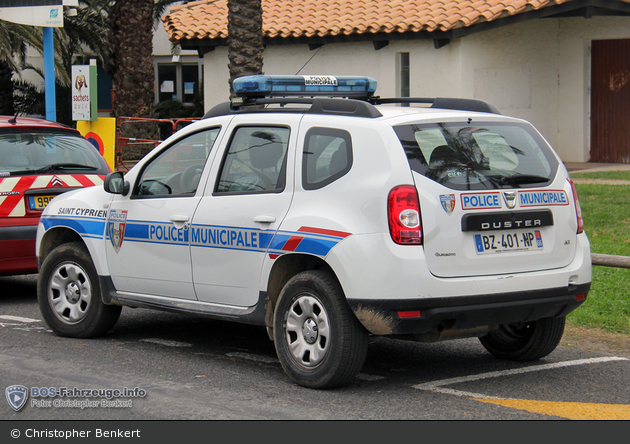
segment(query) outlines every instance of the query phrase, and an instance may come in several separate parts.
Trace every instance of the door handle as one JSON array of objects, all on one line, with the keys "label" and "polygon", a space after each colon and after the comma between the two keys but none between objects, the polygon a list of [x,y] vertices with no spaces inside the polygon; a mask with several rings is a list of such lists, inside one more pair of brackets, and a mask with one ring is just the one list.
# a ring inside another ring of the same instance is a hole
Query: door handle
[{"label": "door handle", "polygon": [[184,215],[173,215],[170,217],[170,221],[174,224],[177,229],[185,228],[189,219],[188,216]]},{"label": "door handle", "polygon": [[273,216],[262,215],[254,217],[254,222],[259,223],[272,223],[276,221],[276,218]]}]

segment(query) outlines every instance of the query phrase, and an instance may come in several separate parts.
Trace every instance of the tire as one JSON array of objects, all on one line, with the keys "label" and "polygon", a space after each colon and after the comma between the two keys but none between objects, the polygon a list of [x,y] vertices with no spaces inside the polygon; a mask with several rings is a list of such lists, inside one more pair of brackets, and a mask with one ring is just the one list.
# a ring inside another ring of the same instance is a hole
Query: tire
[{"label": "tire", "polygon": [[281,291],[274,313],[274,343],[281,364],[287,374],[298,384],[304,387],[322,389],[342,386],[354,378],[362,368],[366,358],[368,343],[368,334],[349,308],[342,290],[336,278],[330,273],[323,271],[307,271],[298,274],[289,280]]},{"label": "tire", "polygon": [[98,275],[85,245],[79,242],[75,242],[58,246],[47,256],[42,265],[38,279],[38,301],[41,313],[48,326],[57,334],[61,336],[79,338],[89,338],[103,335],[112,328],[119,318],[122,306],[105,305],[102,301]]},{"label": "tire", "polygon": [[483,346],[496,358],[520,361],[537,360],[550,354],[558,345],[564,333],[565,317],[556,317],[554,318],[546,318],[521,325],[500,325],[498,329],[487,334],[479,339]]}]

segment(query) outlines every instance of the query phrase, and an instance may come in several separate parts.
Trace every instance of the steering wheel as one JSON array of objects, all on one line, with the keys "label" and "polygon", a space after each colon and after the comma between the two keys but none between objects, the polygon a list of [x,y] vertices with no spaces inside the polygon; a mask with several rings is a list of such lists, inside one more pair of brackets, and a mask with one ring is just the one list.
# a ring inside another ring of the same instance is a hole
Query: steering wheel
[{"label": "steering wheel", "polygon": [[183,193],[191,193],[195,192],[203,169],[203,165],[191,165],[182,172],[180,178],[180,188]]}]

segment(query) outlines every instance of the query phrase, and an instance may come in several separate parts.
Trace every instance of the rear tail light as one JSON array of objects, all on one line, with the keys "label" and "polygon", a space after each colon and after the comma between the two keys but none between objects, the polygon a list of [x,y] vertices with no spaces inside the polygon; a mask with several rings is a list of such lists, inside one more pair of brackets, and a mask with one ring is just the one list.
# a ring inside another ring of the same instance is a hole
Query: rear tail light
[{"label": "rear tail light", "polygon": [[578,235],[584,231],[584,222],[580,203],[576,187],[574,182],[569,178],[568,180],[571,185],[572,192],[575,205],[576,214],[578,226],[577,233]]},{"label": "rear tail light", "polygon": [[418,195],[415,187],[410,185],[404,185],[393,188],[390,192],[388,199],[388,216],[390,233],[392,238],[397,244],[408,245],[422,245],[422,237],[419,202]]}]

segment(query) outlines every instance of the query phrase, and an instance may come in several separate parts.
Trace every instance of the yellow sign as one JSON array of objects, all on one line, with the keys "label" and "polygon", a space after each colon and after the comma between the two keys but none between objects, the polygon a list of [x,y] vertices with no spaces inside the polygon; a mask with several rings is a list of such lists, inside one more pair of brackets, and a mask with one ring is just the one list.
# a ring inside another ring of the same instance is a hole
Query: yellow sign
[{"label": "yellow sign", "polygon": [[115,170],[115,153],[116,131],[116,118],[99,118],[95,121],[77,121],[77,128],[81,134],[93,144],[99,151],[109,165],[112,170]]}]

